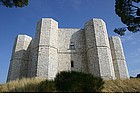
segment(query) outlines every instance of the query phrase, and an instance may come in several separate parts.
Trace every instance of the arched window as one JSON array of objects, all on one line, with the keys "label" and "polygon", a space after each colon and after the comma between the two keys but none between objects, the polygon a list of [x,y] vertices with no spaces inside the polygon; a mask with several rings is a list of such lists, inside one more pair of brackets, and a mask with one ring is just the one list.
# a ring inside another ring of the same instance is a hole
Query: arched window
[{"label": "arched window", "polygon": [[75,50],[75,47],[74,42],[70,42],[70,48],[69,49],[71,50]]}]

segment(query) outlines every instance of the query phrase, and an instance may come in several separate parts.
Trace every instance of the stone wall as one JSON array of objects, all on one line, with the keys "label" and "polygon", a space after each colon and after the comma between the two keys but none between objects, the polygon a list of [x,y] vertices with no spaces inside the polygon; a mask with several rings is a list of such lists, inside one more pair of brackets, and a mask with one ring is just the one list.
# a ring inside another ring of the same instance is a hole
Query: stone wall
[{"label": "stone wall", "polygon": [[[58,36],[58,72],[63,71],[72,71],[70,70],[77,71],[86,72],[87,70],[86,58],[85,47],[85,37],[84,30],[80,29],[59,29]],[[70,63],[73,63],[73,66],[71,66],[72,64]]]},{"label": "stone wall", "polygon": [[8,74],[7,81],[14,80],[18,78],[27,77],[28,63],[28,56],[29,56],[28,52],[28,48],[31,42],[32,38],[26,35],[18,35],[15,40],[14,46],[11,59],[10,61],[10,65]]},{"label": "stone wall", "polygon": [[28,70],[27,77],[35,77],[37,72],[37,65],[38,51],[38,47],[35,47],[34,44],[34,40],[33,38],[28,48],[29,57],[28,58]]},{"label": "stone wall", "polygon": [[58,23],[52,19],[50,18],[43,18],[38,22],[36,35],[35,40],[35,46],[38,47],[37,67],[37,72],[36,76],[39,77],[45,77],[49,79],[53,79],[57,73],[58,69],[58,58],[57,54],[58,34]]},{"label": "stone wall", "polygon": [[104,79],[126,78],[130,77],[129,76],[125,59],[121,42],[119,37],[112,37],[108,40],[108,36],[105,23],[102,19],[93,19],[85,23],[84,29],[58,28],[58,22],[50,18],[42,18],[37,24],[35,38],[33,39],[26,35],[18,35],[15,42],[11,59],[8,75],[7,81],[14,80],[18,78],[27,77],[45,77],[49,79],[54,79],[57,73],[61,71],[78,71],[92,74],[96,77],[101,77]]},{"label": "stone wall", "polygon": [[109,38],[111,50],[113,63],[114,65],[115,74],[116,78],[129,78],[128,70],[127,67],[124,54],[121,41],[119,37],[117,36],[113,36]]},{"label": "stone wall", "polygon": [[104,21],[100,19],[93,19],[89,21],[85,24],[85,28],[86,44],[86,48],[88,63],[88,67],[89,73],[93,74],[96,77],[101,77],[105,79],[114,79],[115,77],[115,76],[112,59],[111,54],[108,37],[106,27]]}]

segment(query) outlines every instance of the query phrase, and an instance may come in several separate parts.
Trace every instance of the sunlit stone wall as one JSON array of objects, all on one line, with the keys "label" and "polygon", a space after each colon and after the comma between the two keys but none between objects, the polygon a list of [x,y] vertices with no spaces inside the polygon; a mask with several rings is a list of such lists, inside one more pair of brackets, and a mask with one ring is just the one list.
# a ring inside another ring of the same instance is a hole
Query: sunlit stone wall
[{"label": "sunlit stone wall", "polygon": [[104,21],[100,19],[92,19],[85,23],[84,29],[59,28],[58,27],[58,22],[50,18],[43,18],[38,21],[36,29],[35,38],[32,38],[26,35],[18,35],[15,41],[9,69],[7,81],[14,80],[18,78],[27,77],[42,77],[50,79],[54,79],[57,73],[61,71],[78,71],[92,74],[96,77],[101,77],[104,79],[128,78],[129,76],[125,59],[122,46],[121,41],[119,37],[112,37],[108,39],[107,29]]},{"label": "sunlit stone wall", "polygon": [[116,78],[124,78],[122,79],[126,78],[130,78],[129,77],[128,71],[125,58],[122,45],[120,38],[117,36],[113,36],[109,38],[110,42],[111,51],[112,55],[112,58],[114,66],[115,74]]},{"label": "sunlit stone wall", "polygon": [[113,65],[110,48],[106,26],[103,20],[99,19],[93,19],[89,21],[85,24],[85,29],[86,43],[88,66],[89,73],[93,74],[96,77],[101,77],[104,79],[114,79],[115,77]]}]

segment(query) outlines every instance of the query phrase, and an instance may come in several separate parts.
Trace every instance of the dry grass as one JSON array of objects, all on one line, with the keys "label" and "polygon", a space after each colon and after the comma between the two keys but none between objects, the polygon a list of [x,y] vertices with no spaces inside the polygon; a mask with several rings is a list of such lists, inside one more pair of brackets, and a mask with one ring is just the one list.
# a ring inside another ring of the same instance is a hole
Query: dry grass
[{"label": "dry grass", "polygon": [[0,92],[4,92],[2,93],[7,92],[37,92],[37,85],[41,82],[45,80],[46,79],[36,78],[25,78],[16,80],[12,81],[5,84],[1,84],[0,87]]},{"label": "dry grass", "polygon": [[[103,90],[101,91],[104,93],[137,93],[139,92],[140,94],[140,78],[131,78],[133,79],[120,80],[122,79],[112,80],[106,80],[104,86]],[[33,78],[22,78],[24,79],[12,81],[5,84],[0,85],[0,92],[38,92],[38,88],[37,88],[40,83],[46,80],[47,79]]]},{"label": "dry grass", "polygon": [[104,90],[103,88],[102,92],[109,93],[140,93],[140,78],[131,78],[133,79],[120,80],[122,79],[111,80],[105,81]]}]

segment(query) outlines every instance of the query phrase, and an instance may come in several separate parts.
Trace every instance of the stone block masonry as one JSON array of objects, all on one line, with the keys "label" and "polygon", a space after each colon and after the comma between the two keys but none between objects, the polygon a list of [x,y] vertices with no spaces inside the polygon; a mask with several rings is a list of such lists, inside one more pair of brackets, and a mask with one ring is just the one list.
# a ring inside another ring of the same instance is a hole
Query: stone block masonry
[{"label": "stone block masonry", "polygon": [[115,77],[113,65],[111,54],[108,37],[105,24],[103,20],[99,19],[93,19],[91,20],[85,24],[85,30],[86,42],[86,46],[87,60],[89,65],[88,66],[89,73],[91,73],[95,76],[97,77],[101,77],[105,79],[115,79]]},{"label": "stone block masonry", "polygon": [[8,73],[7,81],[13,80],[23,77],[27,77],[28,75],[27,76],[28,70],[27,72],[28,66],[28,59],[29,61],[28,56],[29,56],[28,51],[28,46],[30,45],[32,38],[26,35],[18,35],[15,40],[14,46],[11,59],[10,64],[9,70]]},{"label": "stone block masonry", "polygon": [[111,50],[113,63],[115,72],[115,76],[118,78],[128,78],[129,76],[127,67],[125,58],[123,50],[121,41],[119,37],[117,36],[113,36],[109,38]]},{"label": "stone block masonry", "polygon": [[49,79],[53,79],[57,73],[58,67],[58,52],[57,54],[58,49],[57,44],[58,46],[58,23],[52,19],[48,18],[43,18],[38,22],[36,34],[36,38],[35,47],[39,48],[38,49],[37,55],[38,55],[36,62],[37,70],[36,76],[39,77],[45,77]]},{"label": "stone block masonry", "polygon": [[90,21],[86,22],[83,29],[62,28],[58,28],[58,22],[50,18],[42,18],[37,24],[35,38],[32,38],[26,35],[18,35],[15,41],[8,74],[7,81],[18,79],[25,77],[42,77],[50,79],[54,79],[57,73],[61,71],[77,71],[81,72],[90,73],[97,77],[101,77],[104,79],[127,78],[129,78],[129,76],[121,42],[120,37],[112,37],[108,39],[108,36],[105,23],[102,19],[91,19]]}]

